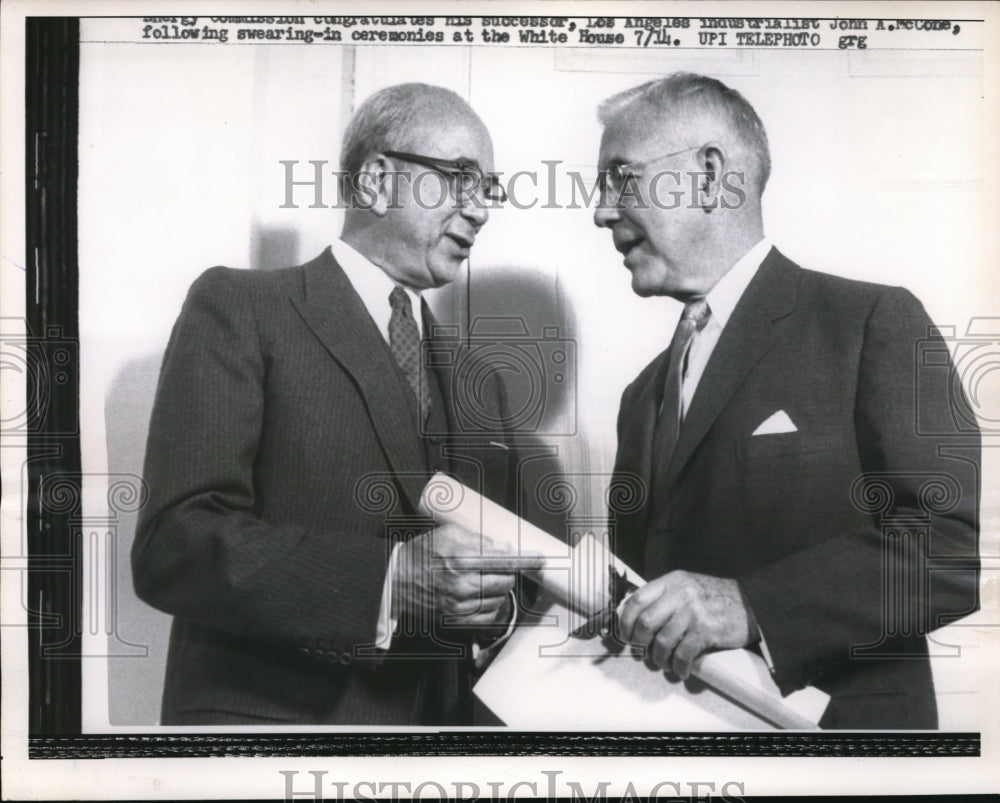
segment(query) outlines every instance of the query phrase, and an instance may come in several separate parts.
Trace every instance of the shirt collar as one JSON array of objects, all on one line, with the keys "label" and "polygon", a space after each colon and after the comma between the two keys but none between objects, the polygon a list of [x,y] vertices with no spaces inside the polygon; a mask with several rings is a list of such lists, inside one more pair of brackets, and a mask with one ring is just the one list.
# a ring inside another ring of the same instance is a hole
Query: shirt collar
[{"label": "shirt collar", "polygon": [[[388,325],[391,314],[389,297],[395,286],[402,286],[393,281],[385,271],[343,240],[339,239],[331,243],[331,250],[335,259],[342,268],[384,337],[388,340]],[[423,323],[421,311],[420,294],[408,288],[403,287],[410,298],[414,318],[422,335]]]},{"label": "shirt collar", "polygon": [[733,311],[772,247],[770,240],[765,237],[755,245],[741,258],[733,266],[716,284],[705,297],[712,315],[710,320],[724,328]]}]

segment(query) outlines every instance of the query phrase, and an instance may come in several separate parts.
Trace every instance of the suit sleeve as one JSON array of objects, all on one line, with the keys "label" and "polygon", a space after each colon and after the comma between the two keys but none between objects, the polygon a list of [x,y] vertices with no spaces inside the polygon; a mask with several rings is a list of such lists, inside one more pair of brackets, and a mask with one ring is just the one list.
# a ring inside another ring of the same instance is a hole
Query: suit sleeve
[{"label": "suit sleeve", "polygon": [[239,271],[218,268],[207,271],[192,285],[165,353],[149,431],[144,472],[150,496],[140,515],[131,559],[136,594],[156,608],[222,631],[305,650],[334,649],[344,653],[374,641],[387,556],[383,539],[346,537],[332,521],[328,530],[262,520],[255,494],[254,465],[264,421],[264,384],[267,367],[256,320],[252,288]]},{"label": "suit sleeve", "polygon": [[[975,424],[961,417],[965,401],[942,338],[928,336],[930,321],[919,302],[906,291],[895,289],[881,293],[867,318],[859,361],[854,423],[862,476],[843,492],[843,505],[852,506],[854,516],[830,515],[814,510],[812,527],[825,528],[829,521],[853,521],[852,526],[811,539],[816,545],[739,578],[774,661],[775,680],[785,694],[850,668],[852,663],[878,653],[903,655],[915,638],[978,609],[978,572],[979,434]],[[924,346],[937,355],[930,365],[922,358]]]}]

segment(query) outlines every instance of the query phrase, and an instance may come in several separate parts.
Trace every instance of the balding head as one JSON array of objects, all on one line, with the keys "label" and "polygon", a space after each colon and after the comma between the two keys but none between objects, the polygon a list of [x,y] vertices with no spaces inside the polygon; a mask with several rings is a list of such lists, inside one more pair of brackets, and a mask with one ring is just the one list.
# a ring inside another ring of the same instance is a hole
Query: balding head
[{"label": "balding head", "polygon": [[398,284],[417,290],[443,286],[458,277],[478,234],[489,218],[482,181],[467,185],[466,178],[477,174],[481,178],[493,171],[493,145],[483,122],[460,96],[444,88],[410,82],[382,89],[363,102],[345,132],[341,160],[344,194],[347,204],[341,238],[383,271]]},{"label": "balding head", "polygon": [[609,98],[599,106],[598,115],[602,124],[608,126],[625,114],[635,117],[637,112],[675,141],[683,140],[693,144],[716,141],[725,145],[731,169],[744,171],[747,178],[746,187],[754,189],[758,198],[763,192],[770,174],[770,155],[766,132],[760,119],[748,101],[738,92],[715,79],[691,73],[678,72],[630,89]]},{"label": "balding head", "polygon": [[340,165],[350,182],[371,154],[389,151],[411,151],[414,142],[425,139],[429,129],[455,123],[462,123],[485,128],[479,117],[459,95],[444,88],[421,83],[406,83],[388,87],[375,93],[365,100],[355,113],[343,136]]}]

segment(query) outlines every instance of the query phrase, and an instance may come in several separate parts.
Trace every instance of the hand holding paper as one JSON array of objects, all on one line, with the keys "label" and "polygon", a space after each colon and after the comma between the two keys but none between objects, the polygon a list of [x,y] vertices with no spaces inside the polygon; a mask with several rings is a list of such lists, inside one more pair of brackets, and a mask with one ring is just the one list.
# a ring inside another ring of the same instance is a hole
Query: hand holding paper
[{"label": "hand holding paper", "polygon": [[[593,728],[607,724],[607,706],[592,706],[587,703],[612,693],[620,703],[610,707],[615,719],[608,727],[661,727],[684,706],[697,712],[707,705],[727,713],[717,722],[731,721],[737,710],[746,711],[758,728],[769,723],[782,727],[815,728],[829,698],[825,693],[810,687],[783,698],[760,657],[744,649],[709,650],[690,661],[690,672],[718,693],[689,697],[660,673],[625,654],[613,658],[597,641],[601,656],[583,658],[577,652],[580,642],[569,635],[609,604],[608,565],[638,587],[645,585],[640,577],[608,551],[606,545],[587,534],[572,548],[451,478],[438,473],[427,483],[419,509],[439,523],[453,523],[467,530],[487,533],[495,541],[508,543],[512,553],[495,564],[530,569],[529,574],[555,603],[547,612],[566,628],[561,638],[548,627],[528,627],[515,632],[498,658],[476,686],[476,693],[506,724],[524,727],[552,727],[559,715],[580,726]],[[749,638],[745,612],[741,629],[738,615],[702,616],[702,621],[725,620],[717,639],[722,644]],[[642,603],[659,600],[667,578],[660,578],[638,601]],[[525,696],[520,692],[529,685],[536,694]],[[542,561],[523,555],[545,555]],[[538,706],[539,694],[548,704]],[[704,588],[706,597],[714,589]]]},{"label": "hand holding paper", "polygon": [[622,640],[649,649],[648,654],[654,664],[685,679],[691,674],[693,661],[708,650],[741,648],[751,644],[751,629],[737,581],[682,571],[675,571],[649,582],[631,594],[622,605],[619,612],[619,634]]},{"label": "hand holding paper", "polygon": [[[425,487],[420,502],[420,511],[439,524],[453,524],[471,532],[485,534],[484,545],[493,544],[492,548],[509,550],[495,556],[495,565],[525,570],[536,583],[574,610],[589,615],[601,609],[607,602],[607,569],[609,554],[605,548],[598,559],[570,561],[572,550],[567,544],[529,523],[495,502],[482,496],[449,476],[440,473],[434,475]],[[480,568],[488,555],[484,553],[479,557],[466,558],[465,565]],[[577,568],[588,571],[592,577],[571,576],[571,563]]]},{"label": "hand holding paper", "polygon": [[393,618],[398,619],[402,613],[448,615],[447,624],[455,626],[480,626],[493,624],[513,587],[518,569],[539,569],[544,561],[541,556],[517,555],[509,543],[497,541],[455,524],[445,523],[403,544],[399,554],[393,579]]}]

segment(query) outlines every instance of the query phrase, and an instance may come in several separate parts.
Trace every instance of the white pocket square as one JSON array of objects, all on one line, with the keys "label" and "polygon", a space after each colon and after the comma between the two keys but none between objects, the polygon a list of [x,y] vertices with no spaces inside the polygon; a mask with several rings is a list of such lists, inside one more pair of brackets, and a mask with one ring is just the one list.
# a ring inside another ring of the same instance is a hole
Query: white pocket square
[{"label": "white pocket square", "polygon": [[752,436],[787,433],[797,432],[797,428],[788,415],[784,410],[779,410],[764,421],[753,431]]}]

